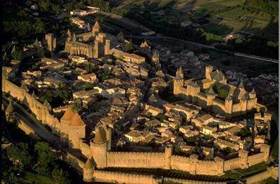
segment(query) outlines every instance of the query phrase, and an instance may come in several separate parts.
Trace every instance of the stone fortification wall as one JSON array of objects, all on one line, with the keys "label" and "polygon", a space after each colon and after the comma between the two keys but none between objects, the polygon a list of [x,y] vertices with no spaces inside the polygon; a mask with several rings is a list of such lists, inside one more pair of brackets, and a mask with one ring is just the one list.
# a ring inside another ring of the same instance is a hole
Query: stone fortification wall
[{"label": "stone fortification wall", "polygon": [[[235,169],[240,168],[240,163],[242,163],[242,160],[239,156],[238,158],[234,158],[229,160],[224,161],[224,171],[227,171]],[[247,162],[244,163],[247,165]]]},{"label": "stone fortification wall", "polygon": [[172,155],[172,151],[167,150],[163,153],[154,153],[116,152],[107,151],[107,146],[100,147],[99,149],[103,149],[106,158],[104,163],[98,163],[99,159],[95,159],[96,155],[92,154],[91,150],[89,145],[81,141],[80,134],[75,131],[72,133],[61,129],[61,122],[50,114],[48,108],[37,100],[34,95],[29,95],[24,89],[17,86],[4,78],[2,78],[2,91],[8,93],[15,98],[22,102],[26,102],[30,109],[35,115],[37,119],[42,121],[43,124],[46,124],[60,132],[68,133],[68,138],[72,139],[75,144],[79,142],[79,148],[83,154],[89,158],[93,157],[95,160],[97,165],[106,163],[106,167],[124,167],[131,168],[135,167],[142,168],[152,168],[173,169],[190,172],[190,173],[206,175],[219,175],[230,169],[243,168],[263,162],[268,160],[269,152],[269,145],[260,145],[261,153],[253,155],[242,154],[237,158],[225,161],[220,159],[216,159],[213,161],[199,161],[196,156],[186,157]]},{"label": "stone fortification wall", "polygon": [[31,128],[24,122],[21,120],[19,120],[19,122],[18,127],[24,132],[28,135],[36,135],[35,131]]},{"label": "stone fortification wall", "polygon": [[249,184],[257,184],[264,180],[265,180],[271,177],[276,180],[278,179],[278,167],[271,167],[264,171],[259,173],[252,176],[247,177],[246,179],[246,183]]},{"label": "stone fortification wall", "polygon": [[91,158],[92,155],[89,144],[85,143],[81,140],[80,141],[80,147],[81,153],[87,157],[87,158]]},{"label": "stone fortification wall", "polygon": [[[112,168],[122,167],[123,168],[152,168],[167,169],[178,170],[188,172],[192,174],[205,175],[211,175],[215,176],[219,175],[223,175],[225,171],[239,168],[244,169],[256,164],[267,161],[269,154],[269,145],[261,145],[261,153],[256,154],[248,156],[248,152],[241,150],[240,151],[238,158],[234,158],[229,160],[224,160],[218,157],[213,160],[198,160],[197,155],[192,155],[189,157],[180,156],[176,155],[172,155],[172,152],[166,149],[164,153],[144,152],[111,152],[104,150],[106,157],[106,161],[103,160],[99,162],[98,158],[95,159],[96,155],[92,155],[96,162],[97,166],[102,165],[103,168],[109,167]],[[103,149],[106,149],[105,145]]]},{"label": "stone fortification wall", "polygon": [[190,184],[225,184],[228,182],[221,182],[201,181],[184,179],[180,179],[167,177],[157,178],[152,175],[142,175],[125,173],[117,172],[104,171],[98,170],[94,170],[93,175],[94,181],[103,182],[118,183],[137,184],[158,184],[171,183]]},{"label": "stone fortification wall", "polygon": [[45,124],[49,125],[50,127],[57,128],[59,127],[59,120],[52,116],[49,112],[48,108],[43,104],[38,101],[35,96],[30,95],[26,90],[22,88],[17,86],[11,82],[5,79],[2,79],[2,91],[9,93],[12,96],[18,100],[27,104],[38,120]]},{"label": "stone fortification wall", "polygon": [[[180,82],[175,79],[173,82],[173,94],[178,95],[184,95],[194,103],[204,108],[208,107],[212,108],[214,112],[222,114],[231,114],[236,113],[234,114],[239,114],[243,112],[249,111],[255,108],[257,109],[257,100],[256,98],[238,102],[239,103],[235,103],[230,106],[226,106],[226,105],[225,101],[222,101],[216,98],[211,98],[211,96],[207,94],[188,92],[191,90],[188,90],[189,86],[185,87],[182,87]],[[232,100],[231,103],[233,103]]]},{"label": "stone fortification wall", "polygon": [[2,78],[2,91],[10,94],[11,96],[24,103],[28,106],[31,111],[35,116],[41,123],[49,126],[55,130],[56,131],[60,132],[63,137],[67,138],[74,148],[79,148],[80,145],[79,145],[82,133],[79,132],[84,132],[85,127],[81,128],[82,127],[77,127],[76,126],[74,130],[73,127],[69,127],[68,125],[62,125],[62,123],[55,117],[51,114],[50,113],[48,107],[37,100],[37,98],[35,95],[31,95],[24,89],[14,84],[3,77]]},{"label": "stone fortification wall", "polygon": [[241,106],[238,104],[233,104],[232,109],[233,112],[236,112],[241,111]]},{"label": "stone fortification wall", "polygon": [[189,180],[185,179],[169,178],[163,178],[163,182],[161,183],[173,183],[188,184],[227,184],[227,182],[217,182],[203,181]]},{"label": "stone fortification wall", "polygon": [[[213,71],[213,66],[206,66],[205,71],[205,79],[202,80],[202,86],[198,85],[197,81],[185,80],[184,78],[184,74],[181,68],[177,69],[176,76],[173,80],[173,95],[185,95],[188,99],[204,108],[209,106],[213,112],[225,115],[237,115],[255,109],[259,110],[256,95],[254,90],[251,92],[247,93],[244,88],[243,83],[241,83],[238,87],[228,84],[226,79],[224,75],[221,71]],[[229,90],[226,99],[220,100],[222,99],[217,98],[217,94],[212,90],[214,89],[210,86],[216,83],[226,86]],[[206,92],[201,91],[201,86],[203,90],[204,89],[212,89]],[[235,102],[234,98],[238,98],[238,102]]]},{"label": "stone fortification wall", "polygon": [[196,174],[201,175],[223,175],[224,173],[224,167],[223,169],[224,161],[221,159],[217,158],[216,157],[214,161],[206,161],[198,160],[198,162],[196,164]]},{"label": "stone fortification wall", "polygon": [[256,154],[253,155],[249,156],[248,157],[248,166],[256,165],[256,164],[266,161],[265,154],[266,153],[260,153]]},{"label": "stone fortification wall", "polygon": [[164,153],[146,152],[107,152],[107,167],[120,167],[139,168],[164,168],[165,164],[165,162]]},{"label": "stone fortification wall", "polygon": [[199,160],[198,161],[197,156],[193,155],[191,157],[187,157],[179,156],[172,155],[171,160],[171,169],[184,171],[192,174],[207,175],[222,175],[223,173],[223,165],[224,163],[222,159],[216,159],[213,161],[205,161]]},{"label": "stone fortification wall", "polygon": [[146,175],[130,174],[118,172],[114,172],[104,171],[95,170],[93,173],[93,177],[95,181],[102,182],[119,183],[138,184],[156,184],[158,183],[156,179],[151,175]]},{"label": "stone fortification wall", "polygon": [[176,169],[174,170],[179,170],[189,172],[192,174],[195,174],[196,172],[196,159],[191,159],[190,157],[186,157],[173,155],[171,157],[171,168]]}]

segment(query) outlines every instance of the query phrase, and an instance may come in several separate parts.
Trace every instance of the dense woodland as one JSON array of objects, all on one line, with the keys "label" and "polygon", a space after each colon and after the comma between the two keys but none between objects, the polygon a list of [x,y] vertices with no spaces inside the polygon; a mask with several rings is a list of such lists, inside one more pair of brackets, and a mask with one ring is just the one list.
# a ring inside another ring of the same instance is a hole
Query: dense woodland
[{"label": "dense woodland", "polygon": [[6,144],[6,148],[2,150],[2,160],[1,167],[2,178],[5,183],[10,184],[20,183],[49,184],[64,184],[79,183],[81,180],[81,178],[72,167],[71,169],[68,164],[61,160],[59,160],[55,152],[53,152],[51,147],[45,142],[37,139],[33,139],[26,135],[19,129],[17,127],[16,122],[12,122],[4,124],[3,131],[2,144]]}]

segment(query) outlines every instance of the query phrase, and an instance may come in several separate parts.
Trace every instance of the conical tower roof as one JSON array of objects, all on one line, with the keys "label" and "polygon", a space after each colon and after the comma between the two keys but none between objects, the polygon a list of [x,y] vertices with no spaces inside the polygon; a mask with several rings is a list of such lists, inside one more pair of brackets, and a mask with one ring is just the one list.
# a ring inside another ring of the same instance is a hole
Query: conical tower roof
[{"label": "conical tower roof", "polygon": [[145,41],[141,43],[140,46],[142,48],[150,48],[150,46],[146,40],[143,40]]},{"label": "conical tower roof", "polygon": [[6,113],[10,114],[10,113],[14,112],[14,108],[12,104],[11,100],[10,100],[8,105],[6,109]]},{"label": "conical tower roof", "polygon": [[213,87],[210,87],[208,91],[208,94],[212,95],[216,95],[216,94],[213,89]]},{"label": "conical tower roof", "polygon": [[100,25],[98,21],[97,20],[92,28],[92,31],[95,32],[100,32],[101,30],[101,29]]},{"label": "conical tower roof", "polygon": [[248,100],[249,96],[248,93],[245,93],[242,97],[241,99],[244,100]]},{"label": "conical tower roof", "polygon": [[32,97],[36,97],[35,91],[32,92]]},{"label": "conical tower roof", "polygon": [[49,109],[47,110],[51,110],[51,106],[47,100],[44,101],[44,106],[45,106]]},{"label": "conical tower roof", "polygon": [[245,89],[244,88],[243,80],[241,79],[239,84],[238,87],[239,88]]},{"label": "conical tower roof", "polygon": [[72,40],[75,42],[76,40],[76,34],[74,32]]},{"label": "conical tower roof", "polygon": [[233,96],[229,94],[226,98],[225,100],[229,101],[233,99]]},{"label": "conical tower roof", "polygon": [[94,143],[99,144],[105,143],[106,141],[106,133],[103,127],[100,126],[96,128],[95,132]]},{"label": "conical tower roof", "polygon": [[84,121],[82,120],[80,116],[73,108],[69,106],[65,112],[61,119],[61,121],[67,122],[70,126],[82,126],[84,125]]},{"label": "conical tower roof", "polygon": [[176,78],[184,79],[184,75],[182,67],[179,67],[176,72]]},{"label": "conical tower roof", "polygon": [[67,33],[68,34],[66,35],[71,36],[71,34],[72,34],[70,30],[68,28]]},{"label": "conical tower roof", "polygon": [[94,167],[94,161],[92,157],[88,159],[87,160],[84,166],[85,169],[93,169]]}]

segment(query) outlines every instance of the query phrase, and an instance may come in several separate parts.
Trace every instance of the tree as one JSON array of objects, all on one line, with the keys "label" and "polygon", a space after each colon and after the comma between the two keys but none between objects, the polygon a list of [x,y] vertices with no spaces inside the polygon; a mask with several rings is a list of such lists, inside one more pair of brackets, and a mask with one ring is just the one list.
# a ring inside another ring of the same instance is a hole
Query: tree
[{"label": "tree", "polygon": [[45,92],[40,98],[40,99],[43,103],[46,99],[49,103],[52,103],[53,96],[51,92],[49,90]]},{"label": "tree", "polygon": [[50,148],[48,144],[44,142],[38,142],[37,144],[36,142],[34,149],[37,155],[37,162],[38,164],[37,171],[42,174],[47,174],[50,172],[50,168],[53,163],[54,165],[55,160],[55,156],[53,152],[50,151]]},{"label": "tree", "polygon": [[33,28],[36,34],[37,33],[44,33],[45,29],[45,25],[43,21],[40,19],[36,19],[35,23],[33,24]]},{"label": "tree", "polygon": [[243,128],[239,131],[241,132],[238,132],[238,135],[242,137],[247,137],[251,135],[251,131],[247,128]]},{"label": "tree", "polygon": [[94,71],[94,65],[91,63],[87,63],[89,64],[86,64],[85,69],[88,70],[86,71],[90,73]]},{"label": "tree", "polygon": [[7,62],[8,60],[7,52],[5,50],[2,56],[2,58],[3,62]]},{"label": "tree", "polygon": [[29,152],[28,144],[24,143],[19,143],[19,144],[11,146],[7,148],[7,154],[10,159],[14,161],[20,161],[20,170],[26,167],[31,164],[32,158]]},{"label": "tree", "polygon": [[117,35],[117,38],[119,42],[124,42],[125,38],[124,40],[124,36],[123,32],[119,32]]},{"label": "tree", "polygon": [[125,44],[124,49],[126,52],[133,50],[133,44],[131,40],[129,42]]},{"label": "tree", "polygon": [[82,108],[82,104],[83,104],[81,99],[76,99],[74,102],[74,106],[73,107],[75,111],[79,112]]},{"label": "tree", "polygon": [[54,168],[56,169],[53,169],[52,173],[52,177],[53,179],[55,184],[70,184],[69,175],[66,171],[65,173],[62,169]]},{"label": "tree", "polygon": [[41,10],[45,12],[47,12],[50,8],[50,1],[48,0],[40,0],[42,1],[38,1],[38,5]]},{"label": "tree", "polygon": [[22,58],[22,50],[18,48],[14,45],[11,52],[12,58],[17,60],[21,60]]}]

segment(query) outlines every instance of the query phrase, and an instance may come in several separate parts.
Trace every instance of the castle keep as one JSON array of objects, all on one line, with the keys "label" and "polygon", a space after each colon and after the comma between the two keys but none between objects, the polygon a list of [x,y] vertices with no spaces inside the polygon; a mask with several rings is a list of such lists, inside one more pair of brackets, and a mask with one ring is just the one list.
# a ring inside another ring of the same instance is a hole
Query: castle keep
[{"label": "castle keep", "polygon": [[[246,91],[243,85],[243,82],[241,81],[238,87],[232,85],[227,83],[227,80],[222,72],[218,70],[214,71],[212,66],[206,66],[205,71],[205,78],[201,80],[189,79],[185,81],[182,68],[177,69],[176,76],[173,80],[173,95],[182,95],[186,97],[189,101],[202,107],[213,112],[224,115],[229,116],[233,116],[243,114],[254,109],[258,111],[266,110],[265,106],[257,103],[257,99],[255,91],[253,90],[250,92]],[[214,88],[217,88],[216,92],[215,93]]]}]

